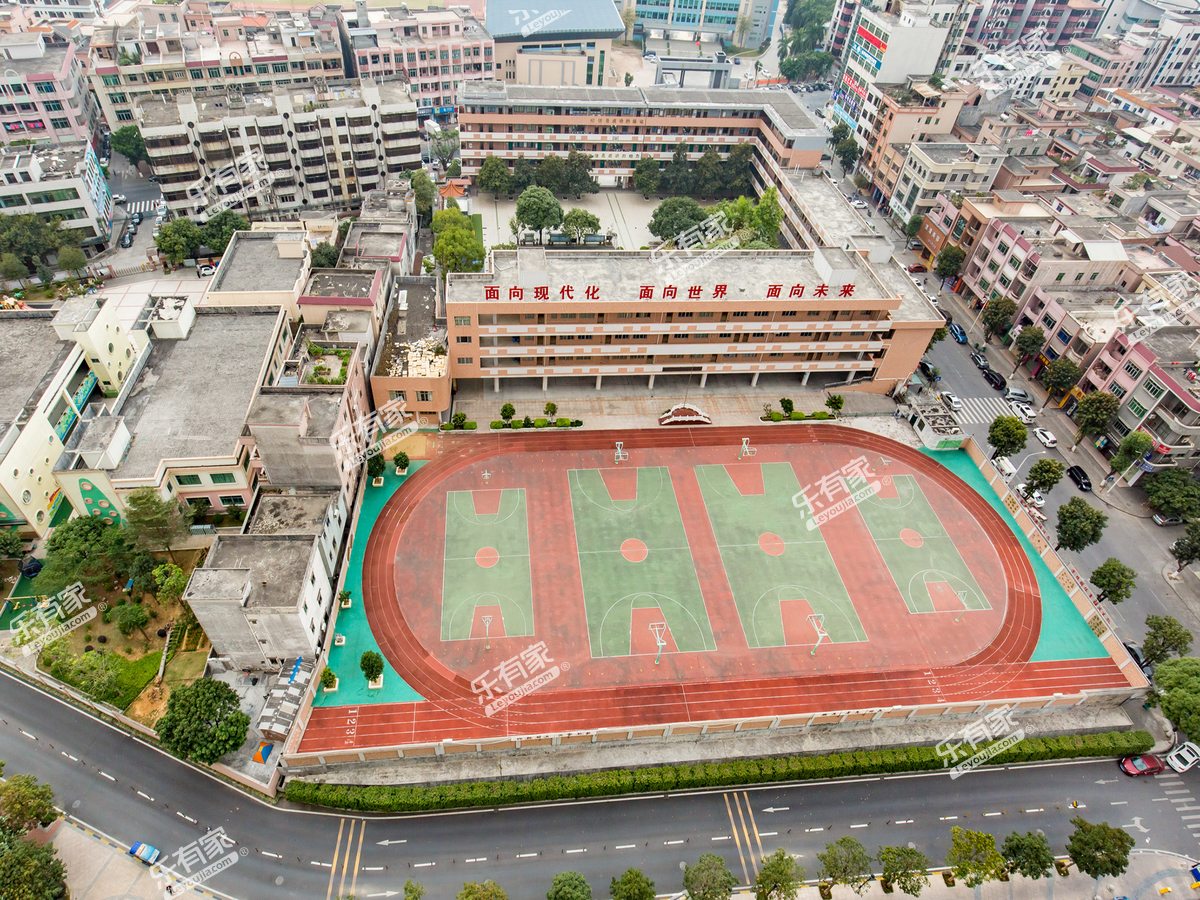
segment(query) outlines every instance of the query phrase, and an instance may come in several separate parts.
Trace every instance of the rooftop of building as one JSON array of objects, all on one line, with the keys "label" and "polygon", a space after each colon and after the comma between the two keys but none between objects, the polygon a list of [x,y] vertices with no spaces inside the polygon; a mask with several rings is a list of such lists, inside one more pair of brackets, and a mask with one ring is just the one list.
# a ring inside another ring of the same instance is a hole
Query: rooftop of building
[{"label": "rooftop of building", "polygon": [[432,354],[433,347],[441,343],[445,333],[436,327],[437,297],[436,277],[408,278],[396,285],[396,300],[388,309],[388,318],[381,336],[381,344],[375,374],[381,376],[399,377],[414,374],[422,368],[430,372],[435,363],[444,371],[446,356],[441,356],[439,361],[427,357],[426,353]]},{"label": "rooftop of building", "polygon": [[317,491],[292,493],[270,492],[261,493],[245,532],[254,535],[271,534],[317,535],[324,530],[326,517],[337,496],[336,492]]},{"label": "rooftop of building", "polygon": [[42,172],[40,180],[47,180],[57,177],[72,177],[86,157],[88,146],[85,142],[70,142],[31,147],[17,147],[7,146],[0,149],[0,172],[26,170],[36,160]]},{"label": "rooftop of building", "polygon": [[277,326],[279,308],[244,307],[229,311],[200,308],[187,339],[155,339],[153,350],[120,412],[132,436],[128,453],[112,474],[113,479],[146,479],[154,476],[162,460],[232,457]]},{"label": "rooftop of building", "polygon": [[508,5],[500,3],[487,4],[485,22],[486,30],[497,40],[526,40],[536,33],[536,41],[551,42],[562,39],[581,38],[617,38],[626,30],[616,5],[605,2],[577,3],[571,9],[549,9],[539,14],[536,10],[510,10]]},{"label": "rooftop of building", "polygon": [[18,420],[23,409],[39,400],[41,395],[40,382],[54,375],[75,344],[60,340],[51,325],[53,315],[47,311],[0,311],[0,436],[8,425]]},{"label": "rooftop of building", "polygon": [[331,391],[307,390],[300,386],[280,390],[274,387],[256,395],[245,418],[248,425],[298,426],[307,420],[305,437],[323,439],[331,437],[337,420],[342,398],[341,392]]},{"label": "rooftop of building", "polygon": [[383,221],[407,223],[411,216],[410,204],[415,203],[415,192],[411,187],[409,181],[389,177],[383,189],[370,190],[364,195],[358,220]]},{"label": "rooftop of building", "polygon": [[307,283],[301,292],[306,296],[333,298],[347,298],[364,299],[370,296],[375,277],[375,271],[341,269],[322,269],[312,270]]},{"label": "rooftop of building", "polygon": [[345,247],[355,249],[355,259],[399,259],[403,256],[405,246],[410,237],[410,226],[405,222],[389,223],[367,222],[356,222],[348,232]]},{"label": "rooftop of building", "polygon": [[306,261],[306,256],[285,256],[281,254],[280,241],[290,242],[304,239],[301,232],[236,231],[219,265],[218,271],[209,288],[209,292],[242,292],[291,290],[303,272]]},{"label": "rooftop of building", "polygon": [[1200,351],[1197,347],[1197,341],[1200,335],[1196,327],[1179,325],[1160,328],[1142,339],[1141,343],[1147,346],[1155,354],[1158,363],[1163,369],[1181,366],[1194,367],[1200,359]]},{"label": "rooftop of building", "polygon": [[969,144],[951,141],[937,141],[931,140],[910,144],[910,148],[924,155],[935,165],[951,165],[959,162],[973,163],[978,159],[987,159],[1002,160],[1007,156],[1001,147],[987,144]]},{"label": "rooftop of building", "polygon": [[885,264],[873,267],[873,271],[885,288],[893,295],[901,298],[900,307],[891,313],[893,321],[943,321],[942,315],[922,293],[913,278],[898,261],[892,260]]},{"label": "rooftop of building", "polygon": [[876,232],[867,224],[868,220],[857,210],[853,209],[835,183],[825,176],[815,176],[803,171],[793,171],[788,173],[789,180],[805,208],[805,216],[824,232],[813,237],[823,240],[830,246],[843,246],[852,235],[868,235]]},{"label": "rooftop of building", "polygon": [[316,538],[305,535],[220,535],[210,551],[203,567],[194,570],[183,598],[190,600],[223,600],[240,601],[248,584],[249,594],[244,605],[246,609],[292,609],[298,606]]},{"label": "rooftop of building", "polygon": [[1152,204],[1168,208],[1182,216],[1200,216],[1200,203],[1190,195],[1182,191],[1154,193],[1149,202]]},{"label": "rooftop of building", "polygon": [[372,322],[372,312],[366,309],[331,309],[326,312],[321,329],[323,333],[332,335],[342,333],[367,333],[371,330]]},{"label": "rooftop of building", "polygon": [[[3,60],[4,69],[14,71],[21,76],[56,74],[62,70],[68,55],[68,47],[46,44],[42,55],[34,58],[7,58]],[[26,44],[34,42],[40,35],[33,33],[0,33],[0,45],[18,43]]]}]

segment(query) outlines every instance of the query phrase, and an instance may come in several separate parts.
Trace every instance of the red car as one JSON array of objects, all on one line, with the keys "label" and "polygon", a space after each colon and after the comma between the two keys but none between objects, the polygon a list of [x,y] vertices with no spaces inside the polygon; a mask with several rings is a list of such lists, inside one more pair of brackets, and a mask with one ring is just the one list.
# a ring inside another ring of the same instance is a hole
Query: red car
[{"label": "red car", "polygon": [[928,268],[924,265],[920,264],[912,264],[907,267],[907,271],[911,273],[924,273],[928,272]]},{"label": "red car", "polygon": [[1129,756],[1122,759],[1119,765],[1122,772],[1131,776],[1156,775],[1165,770],[1165,763],[1157,756],[1149,754]]}]

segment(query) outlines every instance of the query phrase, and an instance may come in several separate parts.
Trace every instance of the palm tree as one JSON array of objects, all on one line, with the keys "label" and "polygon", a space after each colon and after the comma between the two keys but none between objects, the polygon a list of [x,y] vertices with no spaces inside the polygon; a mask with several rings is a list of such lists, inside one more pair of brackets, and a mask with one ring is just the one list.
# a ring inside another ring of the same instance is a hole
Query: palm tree
[{"label": "palm tree", "polygon": [[754,64],[754,79],[757,83],[759,74],[763,68],[762,64],[760,60],[756,60]]}]

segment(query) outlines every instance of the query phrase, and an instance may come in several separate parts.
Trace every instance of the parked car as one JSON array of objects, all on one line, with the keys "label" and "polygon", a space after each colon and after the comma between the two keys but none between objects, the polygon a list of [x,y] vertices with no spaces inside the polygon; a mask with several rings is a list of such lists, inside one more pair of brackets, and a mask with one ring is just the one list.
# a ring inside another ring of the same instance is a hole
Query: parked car
[{"label": "parked car", "polygon": [[161,855],[159,850],[151,845],[139,841],[132,844],[129,850],[129,854],[142,861],[152,866]]},{"label": "parked car", "polygon": [[1037,428],[1033,430],[1035,436],[1046,448],[1053,448],[1057,446],[1057,438],[1048,430],[1044,428]]},{"label": "parked car", "polygon": [[1121,771],[1130,776],[1157,775],[1164,771],[1165,765],[1161,758],[1151,754],[1140,754],[1142,755],[1129,756],[1122,759],[1119,764]]},{"label": "parked car", "polygon": [[41,571],[43,564],[41,560],[31,556],[27,556],[22,559],[19,567],[20,573],[23,577],[31,579],[37,576]]},{"label": "parked car", "polygon": [[982,371],[984,379],[995,389],[1002,390],[1006,387],[1006,381],[1004,377],[997,372],[989,368]]},{"label": "parked car", "polygon": [[968,341],[968,339],[965,331],[959,324],[952,324],[948,327],[953,338],[957,343],[965,345]]},{"label": "parked car", "polygon": [[143,220],[143,214],[139,212],[131,214],[130,221],[136,225],[140,225]]},{"label": "parked car", "polygon": [[856,209],[860,210],[869,208],[869,204],[864,201],[860,199],[851,201],[851,206]]},{"label": "parked car", "polygon": [[1143,659],[1137,646],[1129,642],[1124,642],[1123,645],[1130,657],[1140,669],[1144,667]]},{"label": "parked car", "polygon": [[946,322],[947,326],[955,324],[954,322],[952,314],[946,310],[942,308],[938,307],[938,310]]},{"label": "parked car", "polygon": [[990,364],[985,354],[980,351],[973,351],[970,358],[976,367],[982,370],[986,370],[990,368]]},{"label": "parked car", "polygon": [[1090,480],[1086,473],[1081,466],[1073,465],[1067,469],[1066,474],[1077,486],[1082,491],[1091,491],[1092,487]]},{"label": "parked car", "polygon": [[1018,388],[1009,388],[1005,391],[1004,400],[1017,401],[1024,403],[1031,403],[1033,399],[1032,395],[1026,390]]},{"label": "parked car", "polygon": [[119,204],[125,204],[127,201],[126,195],[118,193],[113,195],[113,199],[114,203]]},{"label": "parked car", "polygon": [[1156,524],[1162,526],[1168,526],[1184,524],[1186,520],[1182,517],[1174,516],[1166,516],[1162,514],[1154,514],[1153,519]]},{"label": "parked car", "polygon": [[120,243],[121,248],[127,248],[131,247],[132,243],[132,236],[127,233],[122,236]]},{"label": "parked car", "polygon": [[1045,501],[1044,497],[1037,489],[1029,490],[1026,484],[1022,483],[1017,486],[1016,491],[1019,496],[1038,509],[1044,507]]},{"label": "parked car", "polygon": [[152,174],[149,178],[148,180],[152,183],[159,183],[159,180],[157,176]]},{"label": "parked car", "polygon": [[216,266],[205,264],[197,267],[198,275],[201,277],[206,277],[214,275],[216,270]]},{"label": "parked car", "polygon": [[1191,742],[1184,742],[1166,757],[1167,764],[1177,772],[1184,772],[1200,763],[1200,748]]},{"label": "parked car", "polygon": [[949,391],[940,393],[940,399],[945,406],[951,410],[958,411],[962,409],[962,401]]},{"label": "parked car", "polygon": [[907,271],[911,273],[927,273],[928,269],[925,265],[919,264],[912,264],[907,267]]},{"label": "parked car", "polygon": [[935,367],[925,359],[922,359],[919,363],[919,369],[924,376],[931,379],[935,377]]},{"label": "parked car", "polygon": [[1010,404],[1015,416],[1022,421],[1022,423],[1027,425],[1033,422],[1036,414],[1031,407],[1026,404],[1018,402],[1011,402]]}]

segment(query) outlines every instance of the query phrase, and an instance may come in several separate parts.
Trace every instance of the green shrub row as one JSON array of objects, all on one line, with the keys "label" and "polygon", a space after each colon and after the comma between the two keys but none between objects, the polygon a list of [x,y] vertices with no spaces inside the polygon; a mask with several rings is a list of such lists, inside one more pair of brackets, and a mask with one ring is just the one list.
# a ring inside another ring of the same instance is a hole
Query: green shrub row
[{"label": "green shrub row", "polygon": [[[782,422],[786,420],[795,421],[803,421],[807,419],[818,420],[827,420],[835,418],[831,413],[824,411],[820,411],[809,414],[795,410],[788,414],[778,411],[774,411],[769,414],[769,420],[773,422]],[[768,421],[768,416],[759,416],[764,421]]]},{"label": "green shrub row", "polygon": [[532,421],[532,426],[525,426],[522,419],[514,419],[509,423],[502,420],[495,420],[490,423],[490,429],[497,430],[506,428],[517,429],[524,427],[544,428],[549,427],[565,428],[582,426],[582,420],[574,420],[561,417],[554,420],[550,420],[546,418],[539,418]]},{"label": "green shrub row", "polygon": [[[630,770],[621,770],[518,781],[477,782],[429,786],[367,786],[312,783],[293,779],[285,786],[288,801],[358,811],[420,811],[699,788],[939,769],[949,764],[931,747],[910,747],[819,756],[783,757],[715,764],[667,766]],[[1025,739],[988,761],[990,765],[1065,758],[1117,756],[1147,752],[1155,742],[1150,734],[1142,731]]]},{"label": "green shrub row", "polygon": [[477,426],[477,423],[473,421],[468,421],[463,424],[461,429],[456,428],[454,424],[450,422],[444,423],[439,426],[441,431],[462,430],[476,430]]}]

